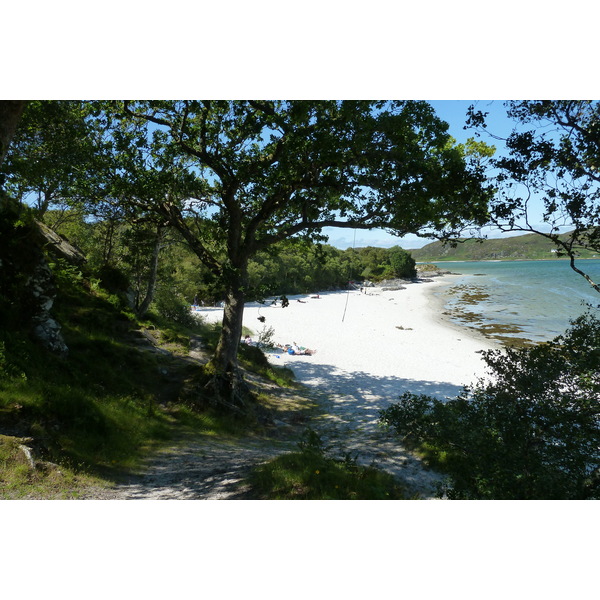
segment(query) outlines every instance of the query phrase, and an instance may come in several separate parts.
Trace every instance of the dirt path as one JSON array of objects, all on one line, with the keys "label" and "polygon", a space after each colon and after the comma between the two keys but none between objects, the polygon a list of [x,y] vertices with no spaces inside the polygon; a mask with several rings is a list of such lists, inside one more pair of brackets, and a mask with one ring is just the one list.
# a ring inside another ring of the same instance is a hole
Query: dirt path
[{"label": "dirt path", "polygon": [[[249,375],[256,385],[266,386],[270,392],[279,395],[278,412],[270,437],[229,438],[198,435],[181,439],[171,446],[149,457],[140,469],[112,488],[93,489],[82,495],[82,499],[158,500],[177,499],[186,500],[247,499],[250,493],[243,481],[252,468],[285,452],[295,451],[302,432],[309,427],[318,433],[329,450],[329,455],[343,457],[346,452],[356,457],[359,464],[367,465],[372,464],[391,473],[403,481],[411,497],[430,499],[435,497],[436,484],[442,479],[439,475],[425,469],[423,463],[399,445],[397,439],[378,425],[378,409],[385,405],[385,398],[390,396],[387,387],[397,382],[385,380],[371,381],[368,389],[362,389],[354,384],[353,373],[337,372],[331,368],[317,367],[308,360],[296,363],[294,369],[297,379],[306,386],[303,394],[308,395],[317,407],[310,419],[297,421],[298,412],[294,410],[294,401],[298,396]],[[185,361],[206,362],[206,357],[196,345]]]},{"label": "dirt path", "polygon": [[150,458],[139,472],[131,475],[127,480],[110,489],[92,491],[83,499],[154,500],[207,500],[244,499],[248,498],[248,489],[241,482],[254,465],[268,460],[289,449],[283,446],[266,445],[263,440],[243,439],[230,440],[220,439],[197,439],[192,441],[182,441],[179,445],[164,450]]}]

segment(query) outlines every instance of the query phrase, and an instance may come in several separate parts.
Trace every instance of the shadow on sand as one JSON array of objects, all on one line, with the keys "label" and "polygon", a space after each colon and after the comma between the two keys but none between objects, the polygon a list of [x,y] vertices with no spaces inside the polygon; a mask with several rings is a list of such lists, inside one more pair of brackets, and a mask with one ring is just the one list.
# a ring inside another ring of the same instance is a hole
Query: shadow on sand
[{"label": "shadow on sand", "polygon": [[330,396],[331,405],[326,408],[331,411],[333,416],[348,423],[376,423],[379,418],[379,411],[398,401],[398,397],[405,392],[428,395],[442,399],[455,397],[463,390],[462,386],[440,381],[422,381],[393,376],[380,376],[359,371],[346,372],[332,365],[311,363],[309,358],[295,362],[290,362],[286,365],[294,371],[297,379],[320,395],[324,394]]}]

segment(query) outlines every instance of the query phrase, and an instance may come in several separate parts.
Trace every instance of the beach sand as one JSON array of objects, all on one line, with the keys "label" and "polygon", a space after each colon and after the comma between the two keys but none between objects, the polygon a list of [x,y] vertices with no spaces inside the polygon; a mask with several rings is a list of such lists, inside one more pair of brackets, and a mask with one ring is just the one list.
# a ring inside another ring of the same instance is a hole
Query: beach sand
[{"label": "beach sand", "polygon": [[[316,295],[289,296],[289,307],[248,303],[245,308],[244,325],[254,332],[253,339],[257,339],[263,328],[273,328],[273,341],[280,344],[293,343],[316,350],[313,356],[292,356],[281,353],[269,355],[271,363],[291,368],[297,377],[321,402],[325,412],[318,430],[325,442],[344,442],[339,451],[357,452],[361,463],[376,462],[378,466],[399,475],[422,497],[431,497],[439,475],[423,469],[422,463],[398,445],[398,438],[378,425],[379,410],[395,402],[403,392],[423,393],[440,398],[455,397],[463,387],[486,374],[481,351],[499,346],[465,329],[451,324],[443,314],[442,301],[433,292],[449,282],[447,277],[406,284],[405,289],[386,291],[376,288],[365,288],[366,291],[333,292]],[[200,311],[208,322],[222,320],[222,309],[213,308]],[[257,317],[265,317],[264,324]]]}]

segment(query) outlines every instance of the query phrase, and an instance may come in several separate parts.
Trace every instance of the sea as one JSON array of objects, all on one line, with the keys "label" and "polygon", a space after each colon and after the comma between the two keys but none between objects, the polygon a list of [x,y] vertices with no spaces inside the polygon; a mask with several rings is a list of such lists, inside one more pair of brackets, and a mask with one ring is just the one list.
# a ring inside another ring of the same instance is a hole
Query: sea
[{"label": "sea", "polygon": [[[439,262],[434,264],[461,276],[445,278],[447,283],[436,290],[437,295],[443,300],[445,313],[457,324],[473,328],[490,338],[506,344],[525,346],[550,340],[566,331],[572,320],[588,310],[600,318],[600,296],[583,277],[572,270],[568,260],[555,259],[530,261]],[[588,274],[595,283],[600,283],[600,260],[588,259],[575,262],[578,268]]]}]

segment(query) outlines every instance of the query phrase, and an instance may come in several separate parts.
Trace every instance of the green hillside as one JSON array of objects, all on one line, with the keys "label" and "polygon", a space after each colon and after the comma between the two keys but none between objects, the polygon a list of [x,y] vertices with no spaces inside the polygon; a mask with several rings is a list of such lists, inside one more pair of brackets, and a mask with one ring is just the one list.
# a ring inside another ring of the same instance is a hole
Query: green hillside
[{"label": "green hillside", "polygon": [[[474,239],[463,239],[455,248],[438,241],[429,244],[420,249],[410,250],[411,254],[416,261],[436,262],[443,261],[472,261],[495,260],[539,260],[557,258],[555,245],[549,240],[538,234],[526,234],[504,239],[489,239],[481,241]],[[586,250],[582,250],[579,254],[581,258],[599,258],[599,254]],[[565,238],[569,234],[564,234]]]}]

